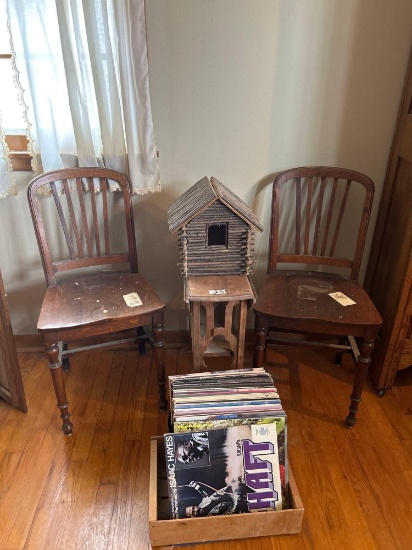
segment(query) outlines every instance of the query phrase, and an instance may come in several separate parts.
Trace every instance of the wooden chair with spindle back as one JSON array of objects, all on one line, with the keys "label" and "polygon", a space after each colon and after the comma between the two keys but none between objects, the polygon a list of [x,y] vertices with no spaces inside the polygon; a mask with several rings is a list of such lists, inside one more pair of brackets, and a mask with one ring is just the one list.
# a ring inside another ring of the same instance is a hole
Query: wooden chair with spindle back
[{"label": "wooden chair with spindle back", "polygon": [[[28,199],[47,283],[47,287],[38,322],[38,328],[49,359],[49,366],[61,415],[63,432],[69,436],[72,432],[61,362],[76,352],[130,342],[130,338],[119,338],[118,333],[123,333],[143,327],[150,328],[150,340],[153,344],[159,390],[159,408],[166,410],[163,329],[163,313],[165,306],[157,294],[138,272],[136,245],[130,185],[125,175],[113,170],[102,168],[74,168],[58,170],[43,174],[33,179],[28,186]],[[97,344],[72,348],[67,346],[68,341],[76,344],[86,338],[103,337],[110,334],[114,336],[109,343],[105,337]],[[109,192],[109,186],[115,185],[119,192]],[[52,197],[39,197],[51,192]]]},{"label": "wooden chair with spindle back", "polygon": [[[273,187],[268,273],[254,307],[255,319],[255,346],[253,363],[255,367],[262,365],[267,343],[286,345],[310,345],[319,344],[337,349],[335,364],[339,365],[344,352],[351,351],[356,361],[356,368],[349,412],[345,422],[348,427],[354,426],[372,349],[382,320],[373,303],[358,281],[374,190],[374,185],[371,179],[365,175],[351,170],[331,167],[304,167],[285,171],[276,178]],[[296,336],[282,338],[280,333],[287,332],[305,336],[297,341]],[[313,335],[326,335],[322,342],[312,341]],[[348,237],[352,232],[354,239],[351,247]],[[300,268],[291,270],[293,264],[300,264]],[[329,336],[336,337],[336,343],[331,343]],[[343,270],[349,271],[348,276],[338,272]]]}]

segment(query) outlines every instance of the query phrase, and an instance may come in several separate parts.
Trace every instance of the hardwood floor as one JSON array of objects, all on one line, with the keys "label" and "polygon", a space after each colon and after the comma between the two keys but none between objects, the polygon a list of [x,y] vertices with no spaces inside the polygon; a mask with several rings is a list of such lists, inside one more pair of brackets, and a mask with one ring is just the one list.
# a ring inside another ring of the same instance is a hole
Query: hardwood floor
[{"label": "hardwood floor", "polygon": [[[65,437],[62,432],[50,376],[44,356],[39,353],[19,353],[29,413],[25,415],[0,401],[0,550],[43,549],[137,550],[150,548],[148,528],[149,442],[151,436],[162,434],[167,430],[167,415],[158,411],[154,364],[151,350],[146,356],[139,356],[133,349],[80,355],[74,358],[71,373],[65,373],[74,429],[73,437]],[[270,348],[265,366],[275,379],[288,419],[288,455],[305,508],[302,530],[298,535],[210,543],[195,547],[205,550],[395,549],[406,550],[412,546],[412,369],[400,370],[393,389],[380,399],[369,384],[365,390],[354,430],[345,429],[344,419],[347,414],[354,370],[350,357],[345,357],[342,368],[334,367],[331,353],[295,348]],[[187,348],[168,348],[166,352],[167,374],[189,372],[192,358]],[[251,366],[251,348],[247,348],[245,366]],[[224,368],[224,364],[215,358],[213,368]]]}]

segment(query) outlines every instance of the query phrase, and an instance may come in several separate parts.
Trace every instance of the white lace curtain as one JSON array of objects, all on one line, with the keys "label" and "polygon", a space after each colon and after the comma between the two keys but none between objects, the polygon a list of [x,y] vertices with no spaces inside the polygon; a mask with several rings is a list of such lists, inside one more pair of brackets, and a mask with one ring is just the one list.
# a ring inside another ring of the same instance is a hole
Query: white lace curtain
[{"label": "white lace curtain", "polygon": [[[144,0],[18,0],[6,0],[12,46],[12,62],[26,124],[33,169],[38,173],[64,167],[85,166],[104,166],[129,174],[134,192],[140,194],[160,190],[159,172],[153,130],[149,90]],[[0,125],[0,176],[1,182],[0,197],[13,189],[7,146],[1,138],[2,130]]]}]

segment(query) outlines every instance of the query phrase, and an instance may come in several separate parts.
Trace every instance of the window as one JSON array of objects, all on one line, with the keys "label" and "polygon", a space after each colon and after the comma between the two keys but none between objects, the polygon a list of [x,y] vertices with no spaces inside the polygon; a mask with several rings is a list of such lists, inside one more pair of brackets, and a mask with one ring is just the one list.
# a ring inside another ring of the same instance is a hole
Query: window
[{"label": "window", "polygon": [[10,46],[6,20],[6,0],[0,0],[0,83],[1,81],[0,109],[2,117],[2,123],[6,136],[5,140],[10,150],[10,158],[14,171],[31,170],[31,157],[27,150],[28,145],[25,130],[26,124],[23,118],[22,111],[18,98],[18,93],[13,80],[12,57]]},{"label": "window", "polygon": [[[1,145],[5,145],[5,133],[14,150],[13,156],[5,146],[0,163],[0,197],[8,195],[12,181],[11,157],[15,164],[32,153],[31,163],[36,172],[75,166],[105,166],[128,174],[134,193],[142,194],[160,190],[159,164],[157,159],[152,121],[149,89],[144,0],[66,0],[62,1],[44,0],[0,0],[0,50],[3,54],[0,60],[1,85],[8,70],[11,95],[18,95],[17,110],[22,112],[23,124],[19,123],[13,115],[1,125]],[[0,85],[0,109],[11,113],[10,103]],[[7,24],[10,25],[13,45],[8,45]],[[13,86],[13,74],[16,78],[17,92]],[[28,139],[28,152],[26,151],[24,133]],[[22,136],[22,142],[13,136]]]},{"label": "window", "polygon": [[228,223],[223,224],[209,225],[207,232],[208,241],[207,242],[208,246],[223,246],[227,247],[227,235]]}]

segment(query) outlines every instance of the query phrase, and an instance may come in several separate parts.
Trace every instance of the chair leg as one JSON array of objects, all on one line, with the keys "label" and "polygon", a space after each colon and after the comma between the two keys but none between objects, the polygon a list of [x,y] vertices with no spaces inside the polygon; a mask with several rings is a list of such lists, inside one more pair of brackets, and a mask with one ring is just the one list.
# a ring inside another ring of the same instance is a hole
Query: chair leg
[{"label": "chair leg", "polygon": [[167,404],[165,382],[165,356],[164,351],[163,328],[164,324],[163,317],[163,312],[159,312],[154,316],[152,325],[154,337],[154,351],[157,375],[157,380],[159,395],[159,409],[163,411],[167,410]]},{"label": "chair leg", "polygon": [[[65,372],[69,372],[71,368],[70,361],[69,357],[64,357],[62,360],[62,367]],[[64,344],[63,342],[62,351],[66,351],[68,350],[68,346],[65,342]]]},{"label": "chair leg", "polygon": [[346,418],[346,426],[350,428],[354,427],[357,421],[356,415],[358,410],[359,403],[361,402],[361,396],[370,361],[370,355],[374,346],[377,333],[377,329],[370,329],[364,336],[360,348],[360,354],[355,369],[356,369],[354,383],[352,393],[350,398],[351,402],[349,409],[349,414]]},{"label": "chair leg", "polygon": [[145,341],[147,340],[147,336],[145,332],[143,327],[139,327],[136,329],[137,335],[137,339],[139,354],[144,356],[146,353]]},{"label": "chair leg", "polygon": [[[342,361],[343,357],[343,352],[337,352],[335,355],[335,356],[334,364],[337,366],[341,366]],[[339,337],[338,342],[339,345],[344,345],[346,340],[346,338],[344,337]]]},{"label": "chair leg", "polygon": [[262,367],[263,363],[265,348],[265,344],[268,331],[266,326],[260,326],[259,319],[257,316],[255,324],[255,340],[253,360],[253,368]]},{"label": "chair leg", "polygon": [[49,367],[57,400],[57,406],[60,410],[60,414],[62,421],[62,429],[66,436],[72,435],[72,429],[73,425],[69,419],[70,415],[68,411],[68,406],[63,375],[61,364],[59,360],[59,349],[57,343],[45,347],[49,360]]}]

